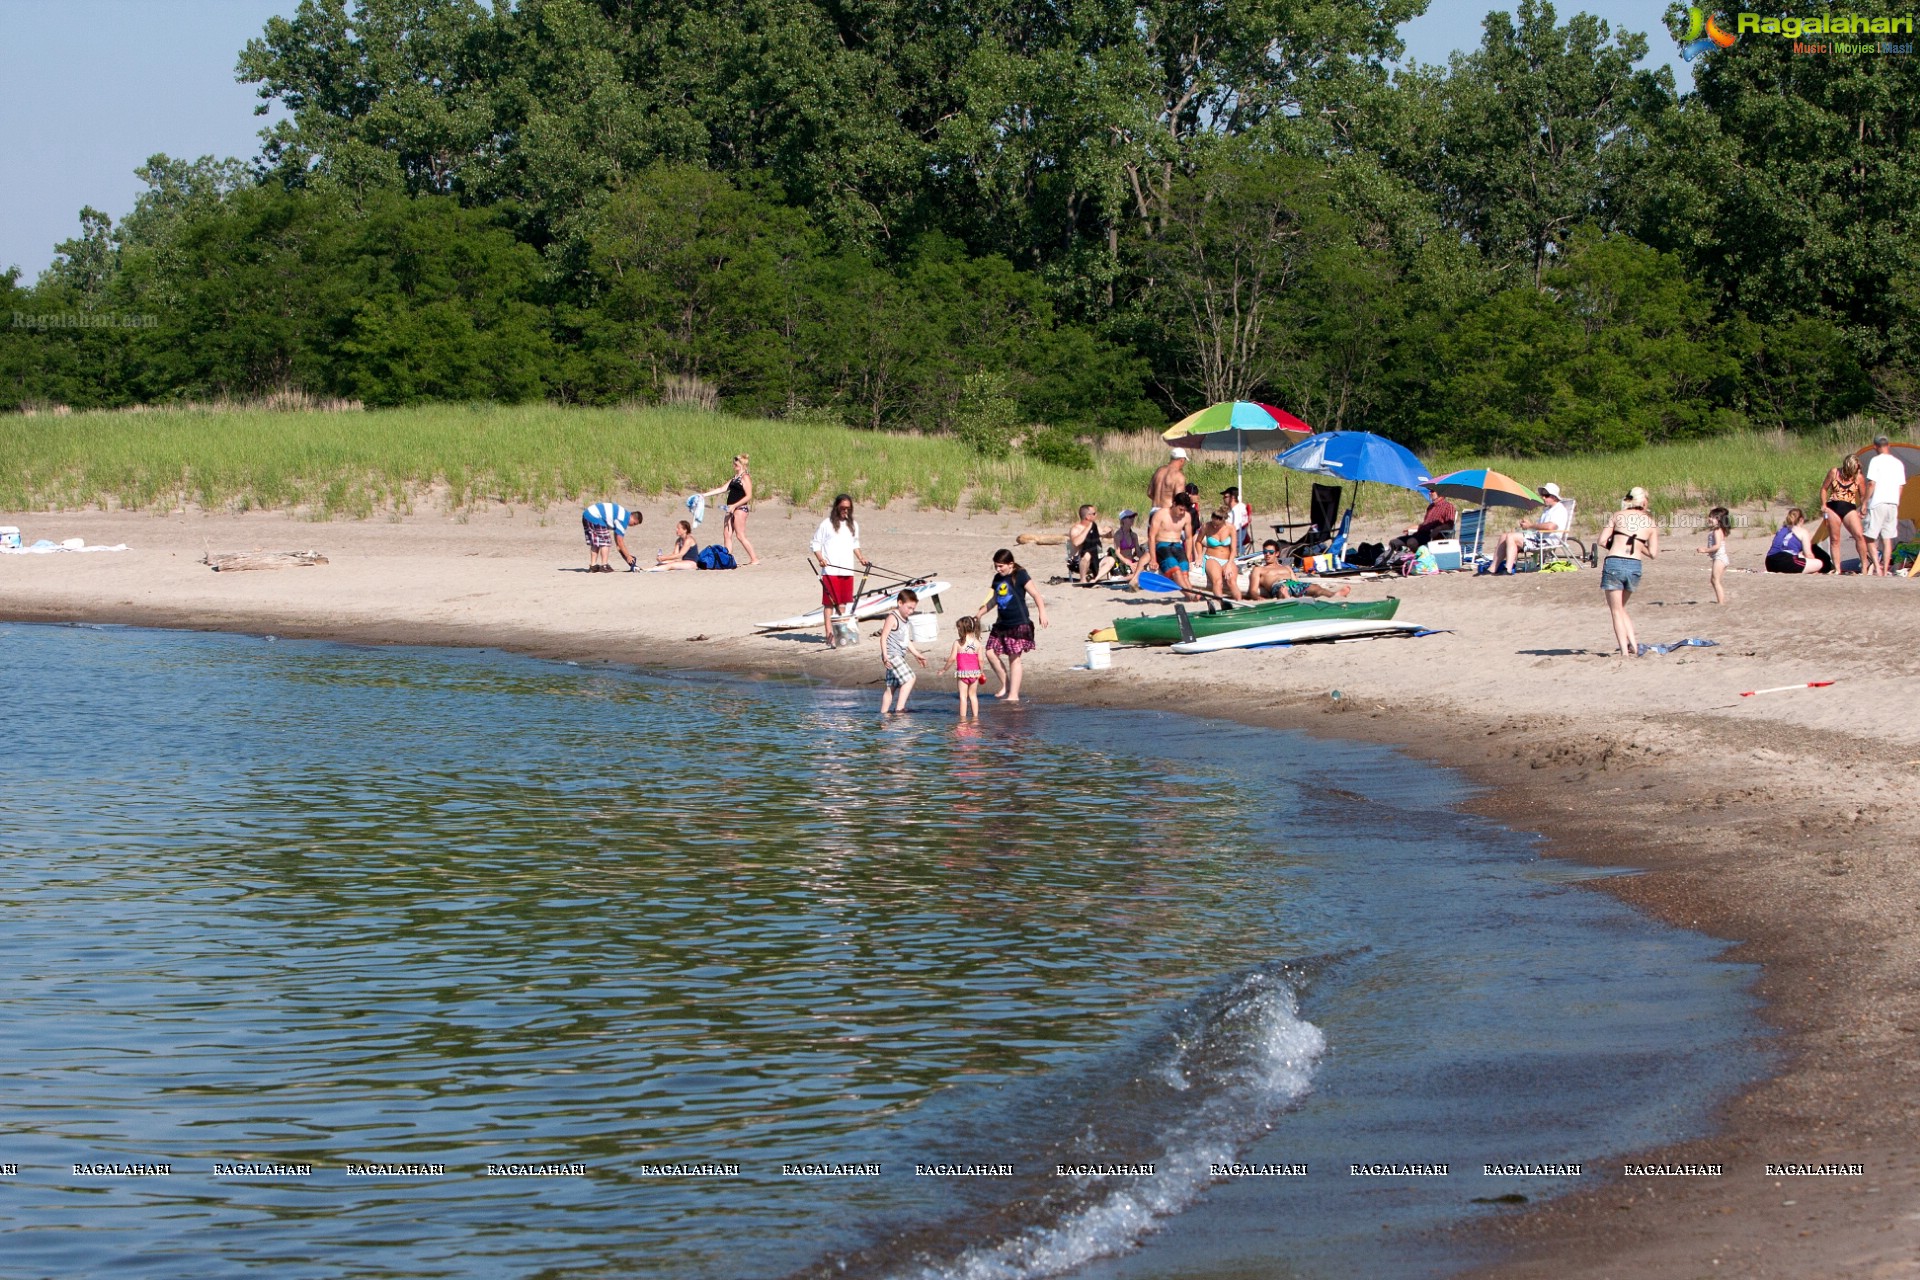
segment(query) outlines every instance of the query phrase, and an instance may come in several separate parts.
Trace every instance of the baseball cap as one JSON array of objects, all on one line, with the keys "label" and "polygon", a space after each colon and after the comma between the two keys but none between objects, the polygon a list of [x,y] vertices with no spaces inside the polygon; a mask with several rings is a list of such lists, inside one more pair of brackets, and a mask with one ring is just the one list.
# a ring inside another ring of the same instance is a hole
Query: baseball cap
[{"label": "baseball cap", "polygon": [[1186,459],[1188,455],[1187,449],[1176,447],[1170,450],[1172,459]]},{"label": "baseball cap", "polygon": [[1238,496],[1239,490],[1235,487],[1229,487],[1220,491],[1221,496],[1229,495]]},{"label": "baseball cap", "polygon": [[1136,518],[1138,514],[1133,508],[1123,508],[1118,514],[1117,518],[1122,520],[1130,518]]},{"label": "baseball cap", "polygon": [[1877,435],[1873,442],[1875,447],[1890,445],[1890,438],[1885,435]]},{"label": "baseball cap", "polygon": [[1554,497],[1561,496],[1559,486],[1552,482],[1547,482],[1539,486],[1537,491],[1542,494]]}]

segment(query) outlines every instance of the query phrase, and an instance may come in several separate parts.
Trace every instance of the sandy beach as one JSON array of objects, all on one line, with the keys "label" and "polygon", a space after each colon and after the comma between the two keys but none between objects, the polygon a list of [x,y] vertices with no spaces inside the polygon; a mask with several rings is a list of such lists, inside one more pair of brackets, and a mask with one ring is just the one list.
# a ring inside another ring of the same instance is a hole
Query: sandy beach
[{"label": "sandy beach", "polygon": [[[1596,572],[1386,580],[1357,584],[1354,598],[1402,597],[1400,616],[1446,635],[1181,658],[1165,650],[1116,649],[1111,671],[1084,671],[1086,634],[1151,598],[1058,584],[1060,547],[1016,548],[1046,599],[1050,624],[1026,670],[1030,700],[1160,709],[1387,743],[1462,771],[1490,787],[1475,808],[1548,837],[1549,854],[1647,873],[1595,882],[1661,918],[1734,942],[1731,958],[1757,963],[1781,1070],[1730,1104],[1714,1138],[1601,1163],[1586,1189],[1548,1205],[1511,1210],[1484,1226],[1513,1249],[1494,1275],[1515,1277],[1890,1276],[1920,1273],[1920,941],[1911,925],[1920,907],[1920,649],[1913,642],[1920,581],[1730,574],[1730,605],[1714,606],[1698,536],[1680,532],[1649,570],[1633,609],[1643,643],[1709,638],[1718,644],[1630,662],[1615,658]],[[27,537],[128,545],[126,552],[0,556],[0,620],[137,624],[387,643],[477,645],[580,661],[764,673],[872,686],[878,710],[878,646],[829,652],[817,631],[757,633],[755,623],[814,608],[819,593],[803,555],[820,513],[758,503],[749,530],[764,563],[735,572],[588,575],[576,510],[511,508],[319,524],[282,513],[0,513]],[[860,513],[864,548],[879,563],[950,579],[949,615],[983,602],[992,552],[1032,525],[1018,517],[895,508]],[[206,552],[311,550],[329,563],[280,571],[213,573]],[[657,500],[631,544],[645,558],[669,540],[674,511]],[[1625,1176],[1626,1164],[1720,1164],[1721,1176]],[[1742,530],[1732,544],[1735,569],[1758,569],[1766,535]],[[1864,1166],[1859,1176],[1785,1176],[1768,1164]],[[949,708],[951,681],[927,678],[916,701]],[[1833,686],[1744,699],[1740,692],[1819,680]],[[986,716],[1021,714],[989,703]]]}]

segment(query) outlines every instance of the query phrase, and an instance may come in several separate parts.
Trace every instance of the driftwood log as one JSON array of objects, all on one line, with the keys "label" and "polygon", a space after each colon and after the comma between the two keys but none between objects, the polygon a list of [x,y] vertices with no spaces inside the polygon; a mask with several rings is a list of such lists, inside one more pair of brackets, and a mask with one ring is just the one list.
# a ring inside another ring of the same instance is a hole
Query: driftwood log
[{"label": "driftwood log", "polygon": [[252,552],[207,553],[204,562],[216,571],[268,570],[328,564],[327,558],[316,550],[274,553]]},{"label": "driftwood log", "polygon": [[1062,534],[1050,534],[1022,533],[1016,537],[1016,543],[1020,545],[1031,545],[1048,546],[1061,545],[1066,542],[1066,536]]}]

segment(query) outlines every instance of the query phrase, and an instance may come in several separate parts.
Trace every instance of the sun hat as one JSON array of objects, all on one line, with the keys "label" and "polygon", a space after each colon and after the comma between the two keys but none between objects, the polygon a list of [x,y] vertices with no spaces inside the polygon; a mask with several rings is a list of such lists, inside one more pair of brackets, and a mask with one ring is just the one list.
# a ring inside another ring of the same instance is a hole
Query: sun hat
[{"label": "sun hat", "polygon": [[1548,482],[1539,486],[1537,491],[1542,494],[1548,495],[1557,498],[1561,496],[1559,487],[1556,483]]},{"label": "sun hat", "polygon": [[1188,456],[1187,450],[1179,447],[1173,447],[1170,452],[1173,459],[1186,459]]},{"label": "sun hat", "polygon": [[1633,486],[1626,494],[1622,500],[1623,507],[1645,509],[1648,504],[1648,493],[1643,487]]}]

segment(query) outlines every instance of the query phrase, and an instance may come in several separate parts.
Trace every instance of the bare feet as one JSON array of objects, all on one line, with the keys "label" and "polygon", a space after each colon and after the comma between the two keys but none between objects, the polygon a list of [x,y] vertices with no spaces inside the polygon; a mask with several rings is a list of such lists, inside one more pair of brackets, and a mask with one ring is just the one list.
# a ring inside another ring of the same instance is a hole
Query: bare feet
[{"label": "bare feet", "polygon": [[1340,587],[1335,593],[1335,598],[1344,598],[1351,594],[1352,586],[1349,584]]}]

